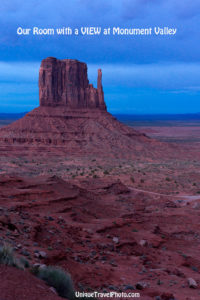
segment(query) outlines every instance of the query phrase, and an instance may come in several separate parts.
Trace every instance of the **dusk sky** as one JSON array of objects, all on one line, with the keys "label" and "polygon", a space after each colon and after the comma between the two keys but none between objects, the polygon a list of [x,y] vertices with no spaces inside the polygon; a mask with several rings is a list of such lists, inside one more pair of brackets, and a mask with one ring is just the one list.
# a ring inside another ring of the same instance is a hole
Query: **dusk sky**
[{"label": "dusk sky", "polygon": [[[93,1],[85,0],[42,0],[25,1],[21,0],[1,0],[0,7],[0,112],[22,112],[31,110],[39,105],[38,90],[38,73],[41,60],[49,56],[53,56],[61,59],[66,58],[77,59],[87,63],[89,80],[96,86],[97,69],[101,68],[103,72],[103,83],[105,98],[109,111],[113,113],[131,113],[135,114],[158,113],[187,113],[200,112],[200,0],[194,0],[97,0]],[[17,35],[17,27],[31,28],[35,27],[44,28],[70,27],[73,29],[87,26],[131,28],[168,27],[177,29],[177,34],[169,36],[123,36],[103,35],[97,36],[67,35],[59,36],[55,35],[45,36],[30,35],[22,36]]]}]

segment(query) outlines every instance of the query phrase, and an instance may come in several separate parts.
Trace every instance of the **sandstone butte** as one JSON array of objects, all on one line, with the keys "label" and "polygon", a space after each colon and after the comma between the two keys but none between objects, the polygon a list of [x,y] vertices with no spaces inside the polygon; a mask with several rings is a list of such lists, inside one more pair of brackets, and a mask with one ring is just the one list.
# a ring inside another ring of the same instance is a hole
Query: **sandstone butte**
[{"label": "sandstone butte", "polygon": [[54,153],[74,155],[95,155],[132,158],[136,156],[156,156],[161,152],[155,150],[155,145],[160,146],[165,152],[166,146],[162,147],[161,143],[155,141],[149,138],[144,134],[137,131],[121,123],[107,111],[102,84],[102,70],[98,70],[97,88],[93,87],[89,82],[87,72],[87,65],[77,60],[67,59],[60,60],[52,57],[48,57],[41,62],[39,73],[39,96],[40,106],[28,113],[21,119],[7,126],[0,129],[0,151],[8,153],[13,152],[20,151],[20,153],[33,151],[46,153],[50,152]]},{"label": "sandstone butte", "polygon": [[98,80],[97,89],[93,87],[93,85],[89,83],[87,75],[87,64],[74,60],[69,59],[59,60],[55,58],[50,57],[42,61],[39,73],[39,90],[40,106],[45,107],[49,106],[56,107],[60,106],[62,107],[66,107],[70,109],[95,109],[106,110],[106,106],[104,100],[104,95],[102,85],[102,73],[100,69],[98,71]]}]

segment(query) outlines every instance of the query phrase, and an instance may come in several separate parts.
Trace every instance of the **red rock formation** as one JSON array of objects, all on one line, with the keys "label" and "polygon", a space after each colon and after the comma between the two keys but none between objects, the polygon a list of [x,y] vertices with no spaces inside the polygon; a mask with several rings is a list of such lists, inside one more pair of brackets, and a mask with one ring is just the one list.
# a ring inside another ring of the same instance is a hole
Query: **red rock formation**
[{"label": "red rock formation", "polygon": [[[133,158],[141,154],[147,157],[149,152],[158,155],[153,141],[143,134],[117,121],[112,115],[107,112],[104,100],[104,95],[102,85],[102,73],[99,68],[98,73],[97,88],[95,88],[89,83],[87,75],[87,64],[71,59],[60,60],[50,57],[42,61],[39,76],[39,86],[40,106],[27,114],[21,119],[5,127],[0,129],[0,151],[9,152],[18,151],[26,153],[32,151],[56,152],[72,155],[86,156],[90,155],[108,157],[129,157]],[[162,147],[166,150],[166,145]]]},{"label": "red rock formation", "polygon": [[97,87],[99,101],[100,107],[102,107],[103,108],[105,104],[104,99],[104,94],[102,84],[102,72],[100,68],[98,71]]},{"label": "red rock formation", "polygon": [[98,72],[98,89],[94,88],[92,84],[89,84],[87,73],[87,65],[77,60],[73,60],[69,59],[60,60],[50,57],[43,60],[41,64],[39,75],[39,88],[40,106],[66,106],[73,109],[75,108],[79,109],[84,108],[98,108],[106,111],[106,106],[104,101],[104,97],[102,85],[102,73],[100,69]]}]

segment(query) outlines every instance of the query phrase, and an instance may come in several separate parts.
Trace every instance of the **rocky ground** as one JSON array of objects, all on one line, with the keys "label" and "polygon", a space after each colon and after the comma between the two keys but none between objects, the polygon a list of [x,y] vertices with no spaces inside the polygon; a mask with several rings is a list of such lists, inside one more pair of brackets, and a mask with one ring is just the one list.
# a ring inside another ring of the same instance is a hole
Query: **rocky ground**
[{"label": "rocky ground", "polygon": [[[20,157],[1,156],[0,161],[1,168],[0,185],[0,219],[1,241],[10,244],[15,250],[17,256],[23,256],[32,264],[36,263],[60,266],[71,273],[77,290],[120,291],[140,292],[142,299],[184,299],[200,299],[200,284],[199,277],[200,267],[199,250],[200,246],[199,229],[200,206],[199,183],[199,164],[198,160],[186,161],[182,159],[149,162],[107,159],[100,159],[51,157],[47,162],[47,157]],[[23,272],[21,284],[25,284],[24,293],[28,299],[39,299],[27,287],[32,279],[29,274],[23,281]],[[41,290],[44,286],[44,299],[57,299],[53,292],[41,282]],[[14,281],[15,276],[21,271],[11,271],[7,269],[9,282]],[[4,299],[13,299],[4,292]],[[37,285],[37,280],[33,279],[33,288]],[[4,277],[5,268],[0,274]],[[2,284],[2,292],[6,286]]]},{"label": "rocky ground", "polygon": [[[0,218],[1,242],[11,245],[18,257],[25,257],[31,264],[35,263],[60,266],[70,272],[75,283],[76,290],[139,292],[143,300],[156,299],[196,300],[200,298],[200,282],[199,278],[200,266],[199,252],[200,244],[199,230],[200,206],[200,180],[198,152],[198,144],[195,139],[191,143],[185,142],[181,144],[181,151],[173,158],[153,159],[142,157],[142,153],[135,159],[107,157],[103,159],[94,155],[82,157],[59,155],[42,152],[38,155],[24,155],[2,152],[0,159]],[[0,274],[1,278],[0,291],[3,299],[59,299],[49,287],[28,272],[2,266]],[[166,130],[162,127],[155,130],[165,137]],[[147,132],[154,132],[155,128],[141,128]],[[16,289],[20,282],[21,289]],[[179,143],[174,146],[177,151]]]}]

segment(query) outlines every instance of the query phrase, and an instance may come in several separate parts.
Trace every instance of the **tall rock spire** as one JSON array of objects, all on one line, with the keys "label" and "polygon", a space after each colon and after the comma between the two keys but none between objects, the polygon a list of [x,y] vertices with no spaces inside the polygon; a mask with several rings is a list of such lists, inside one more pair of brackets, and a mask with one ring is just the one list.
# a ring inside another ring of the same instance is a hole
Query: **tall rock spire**
[{"label": "tall rock spire", "polygon": [[99,90],[97,91],[102,90],[102,73],[101,69],[98,69],[98,73],[97,84],[97,88]]},{"label": "tall rock spire", "polygon": [[89,83],[87,73],[87,64],[74,60],[68,59],[60,60],[50,57],[43,60],[41,64],[39,75],[39,88],[40,106],[65,106],[72,109],[93,108],[97,109],[106,110],[106,106],[104,101],[104,97],[102,85],[102,74],[101,70],[98,70],[97,90],[93,85]]},{"label": "tall rock spire", "polygon": [[104,95],[102,83],[102,73],[101,69],[98,69],[98,74],[97,83],[97,87],[99,102],[100,107],[103,109],[105,105],[104,99]]}]

